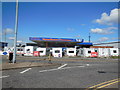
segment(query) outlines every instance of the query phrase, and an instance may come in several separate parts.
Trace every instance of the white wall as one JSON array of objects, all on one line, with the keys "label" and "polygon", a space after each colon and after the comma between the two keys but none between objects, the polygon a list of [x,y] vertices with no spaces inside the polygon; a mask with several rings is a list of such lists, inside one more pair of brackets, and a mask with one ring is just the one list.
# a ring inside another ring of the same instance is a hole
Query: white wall
[{"label": "white wall", "polygon": [[66,48],[66,52],[67,56],[76,56],[76,48]]},{"label": "white wall", "polygon": [[52,48],[52,53],[53,57],[62,57],[62,48]]},{"label": "white wall", "polygon": [[40,47],[35,50],[40,52],[40,56],[45,56],[46,54],[46,48],[40,48]]}]

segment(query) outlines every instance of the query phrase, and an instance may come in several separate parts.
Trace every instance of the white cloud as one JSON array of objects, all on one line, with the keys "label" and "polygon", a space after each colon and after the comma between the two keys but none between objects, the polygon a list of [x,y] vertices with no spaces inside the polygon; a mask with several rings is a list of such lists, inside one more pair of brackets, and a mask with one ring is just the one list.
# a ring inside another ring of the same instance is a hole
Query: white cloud
[{"label": "white cloud", "polygon": [[101,18],[100,19],[96,19],[95,22],[101,24],[108,25],[112,25],[118,23],[118,13],[120,10],[120,9],[114,8],[116,9],[111,10],[110,15],[109,15],[106,13],[102,13]]},{"label": "white cloud", "polygon": [[22,43],[22,41],[17,41],[17,43]]},{"label": "white cloud", "polygon": [[72,32],[76,30],[73,28],[67,28],[67,31]]},{"label": "white cloud", "polygon": [[13,34],[13,29],[9,28],[7,28],[3,30],[3,34]]},{"label": "white cloud", "polygon": [[14,40],[14,37],[9,37],[8,39],[10,40]]},{"label": "white cloud", "polygon": [[80,24],[81,26],[85,26],[85,24]]},{"label": "white cloud", "polygon": [[107,34],[111,34],[115,32],[113,30],[119,29],[115,27],[109,27],[107,28],[102,28],[104,29],[99,28],[91,29],[92,34],[93,33],[100,34],[105,34],[103,35]]},{"label": "white cloud", "polygon": [[103,37],[98,40],[99,42],[108,41],[110,39],[107,37]]},{"label": "white cloud", "polygon": [[[17,43],[23,43],[23,41],[21,40],[17,40]],[[10,37],[7,39],[11,40],[14,40],[14,37]]]}]

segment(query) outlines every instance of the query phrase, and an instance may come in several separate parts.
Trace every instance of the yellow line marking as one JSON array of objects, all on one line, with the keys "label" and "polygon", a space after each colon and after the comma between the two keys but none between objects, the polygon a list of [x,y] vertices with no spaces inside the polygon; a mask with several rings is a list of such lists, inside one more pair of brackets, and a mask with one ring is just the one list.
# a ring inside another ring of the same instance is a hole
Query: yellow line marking
[{"label": "yellow line marking", "polygon": [[112,82],[116,80],[117,80],[119,79],[115,79],[105,82],[95,85],[91,87],[88,88],[94,88],[101,85]]},{"label": "yellow line marking", "polygon": [[96,88],[101,88],[111,85],[115,83],[120,82],[120,81],[116,81],[111,83],[98,87]]},{"label": "yellow line marking", "polygon": [[101,83],[90,87],[84,90],[90,90],[88,89],[95,88],[92,90],[97,90],[97,89],[105,87],[115,83],[120,82],[120,78],[116,78],[118,79],[115,79]]}]

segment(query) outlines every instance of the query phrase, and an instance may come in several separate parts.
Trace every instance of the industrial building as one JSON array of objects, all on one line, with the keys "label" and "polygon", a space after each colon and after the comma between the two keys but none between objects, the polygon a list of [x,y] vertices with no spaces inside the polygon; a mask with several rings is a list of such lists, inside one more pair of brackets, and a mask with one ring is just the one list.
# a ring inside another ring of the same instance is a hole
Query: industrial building
[{"label": "industrial building", "polygon": [[117,42],[112,42],[102,43],[98,43],[92,45],[94,46],[110,46],[114,48],[120,48],[120,41],[115,41]]},{"label": "industrial building", "polygon": [[8,43],[6,42],[0,42],[0,50],[3,51],[4,47],[7,47],[8,45]]}]

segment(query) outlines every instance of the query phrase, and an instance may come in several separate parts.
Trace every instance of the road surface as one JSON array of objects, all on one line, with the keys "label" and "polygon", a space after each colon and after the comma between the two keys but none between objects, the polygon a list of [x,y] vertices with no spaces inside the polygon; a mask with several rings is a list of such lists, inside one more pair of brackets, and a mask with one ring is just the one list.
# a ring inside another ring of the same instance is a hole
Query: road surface
[{"label": "road surface", "polygon": [[[42,67],[23,68],[19,69],[9,70],[2,71],[2,77],[0,77],[1,80],[2,78],[2,87],[5,88],[87,88],[98,84],[101,83],[108,81],[113,80],[118,78],[118,62],[117,60],[113,61],[114,60],[108,61],[99,61],[94,62],[94,60],[90,61],[54,61],[54,63],[62,63],[62,66],[58,66]],[[115,84],[112,88],[118,88],[117,84],[116,86]],[[109,87],[111,88],[110,86]]]}]

